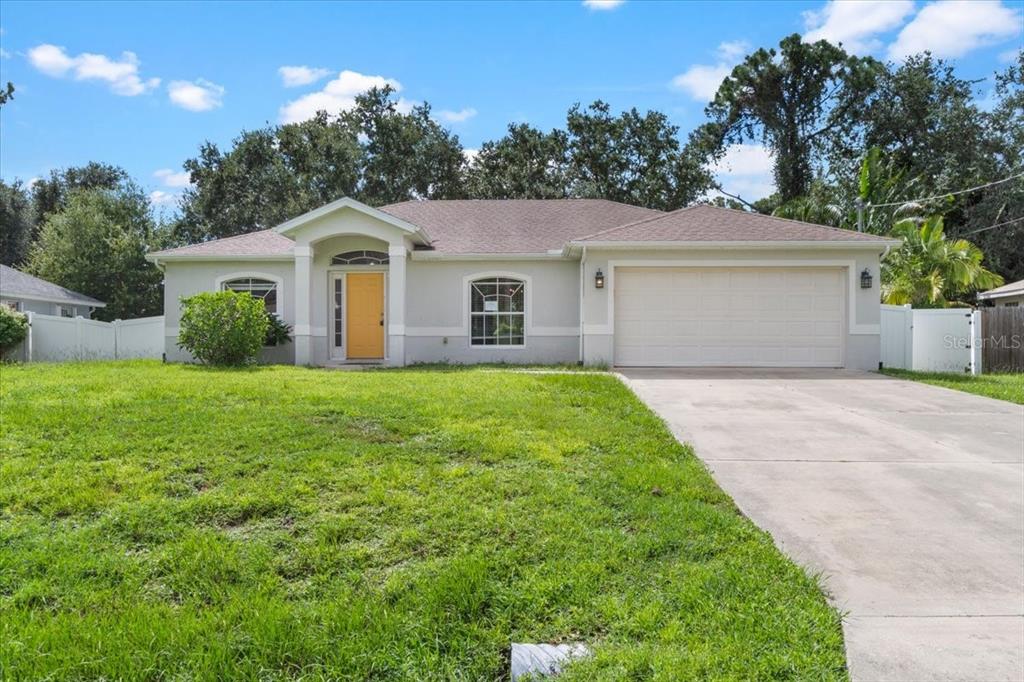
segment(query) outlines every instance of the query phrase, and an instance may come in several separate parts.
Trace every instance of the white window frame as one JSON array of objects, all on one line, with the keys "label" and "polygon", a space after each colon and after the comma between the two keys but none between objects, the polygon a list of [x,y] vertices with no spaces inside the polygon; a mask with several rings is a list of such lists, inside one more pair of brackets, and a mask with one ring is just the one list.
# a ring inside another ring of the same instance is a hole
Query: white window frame
[{"label": "white window frame", "polygon": [[0,305],[4,305],[9,309],[15,312],[23,312],[23,302],[19,300],[5,299],[0,301]]},{"label": "white window frame", "polygon": [[215,291],[224,291],[224,284],[232,280],[249,278],[258,279],[262,279],[274,282],[277,294],[277,317],[283,321],[286,320],[286,298],[283,277],[263,272],[247,271],[242,272],[237,272],[219,276],[215,280]]},{"label": "white window frame", "polygon": [[[56,316],[70,319],[74,319],[75,315],[75,307],[70,305],[60,304],[55,304],[55,312]],[[64,313],[66,310],[70,313],[66,315]]]},{"label": "white window frame", "polygon": [[[503,350],[525,350],[529,344],[530,337],[533,333],[532,315],[533,307],[532,294],[533,288],[532,277],[526,274],[508,271],[483,271],[464,276],[462,285],[463,291],[463,328],[467,346],[474,351]],[[471,287],[474,282],[481,279],[496,278],[494,277],[513,279],[523,282],[525,288],[524,297],[524,330],[523,343],[519,345],[473,345],[472,340],[472,322]]]}]

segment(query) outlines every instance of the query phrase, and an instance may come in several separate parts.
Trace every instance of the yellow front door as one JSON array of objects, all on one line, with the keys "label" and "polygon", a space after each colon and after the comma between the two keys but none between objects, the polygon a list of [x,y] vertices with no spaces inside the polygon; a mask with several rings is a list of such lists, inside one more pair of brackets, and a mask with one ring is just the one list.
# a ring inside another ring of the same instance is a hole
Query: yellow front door
[{"label": "yellow front door", "polygon": [[347,273],[346,318],[347,359],[382,359],[384,355],[385,328],[384,323],[384,273]]}]

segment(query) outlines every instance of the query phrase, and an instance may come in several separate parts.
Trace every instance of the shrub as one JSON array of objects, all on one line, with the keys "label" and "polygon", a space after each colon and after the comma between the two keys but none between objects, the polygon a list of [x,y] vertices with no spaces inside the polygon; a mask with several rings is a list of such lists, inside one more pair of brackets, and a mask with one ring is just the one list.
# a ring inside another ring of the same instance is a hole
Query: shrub
[{"label": "shrub", "polygon": [[276,315],[268,312],[266,314],[268,321],[268,328],[265,341],[265,346],[275,346],[282,345],[291,341],[291,337],[292,327],[287,324]]},{"label": "shrub", "polygon": [[220,292],[205,292],[182,299],[182,312],[178,342],[179,347],[186,349],[201,362],[213,365],[242,365],[254,362],[267,337],[269,323],[263,302],[246,293],[224,291]]},{"label": "shrub", "polygon": [[28,325],[27,316],[12,310],[4,305],[0,305],[0,358],[24,340],[28,331]]}]

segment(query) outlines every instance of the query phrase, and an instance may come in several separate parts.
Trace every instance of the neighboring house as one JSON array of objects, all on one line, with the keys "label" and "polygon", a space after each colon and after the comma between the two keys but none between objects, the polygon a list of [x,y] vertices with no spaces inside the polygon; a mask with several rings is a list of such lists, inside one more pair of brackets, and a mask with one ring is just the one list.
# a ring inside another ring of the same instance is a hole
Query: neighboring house
[{"label": "neighboring house", "polygon": [[73,318],[79,316],[89,320],[94,309],[104,307],[104,302],[68,289],[4,265],[0,265],[0,304],[21,312],[29,312]]},{"label": "neighboring house", "polygon": [[1020,280],[988,291],[979,293],[977,296],[978,300],[984,304],[999,307],[1015,307],[1024,306],[1024,280]]},{"label": "neighboring house", "polygon": [[250,291],[294,328],[294,343],[265,350],[263,361],[318,365],[374,361],[396,366],[424,362],[605,363],[623,366],[736,366],[877,368],[880,354],[879,257],[897,241],[876,236],[710,206],[695,206],[668,213],[602,200],[485,200],[409,201],[375,209],[346,197],[267,230],[149,254],[147,258],[165,271],[166,354],[169,360],[189,360],[176,344],[180,298],[205,290]]}]

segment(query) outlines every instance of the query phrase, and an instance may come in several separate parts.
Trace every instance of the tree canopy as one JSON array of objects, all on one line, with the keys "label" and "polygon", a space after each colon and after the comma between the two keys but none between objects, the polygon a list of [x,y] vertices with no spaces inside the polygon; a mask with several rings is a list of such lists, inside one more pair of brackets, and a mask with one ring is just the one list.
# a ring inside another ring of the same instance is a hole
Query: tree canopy
[{"label": "tree canopy", "polygon": [[162,274],[143,258],[148,250],[162,246],[161,236],[152,219],[150,203],[144,193],[132,184],[116,189],[75,189],[66,196],[64,208],[48,216],[40,230],[38,239],[31,248],[25,270],[34,275],[104,301],[108,306],[97,310],[95,317],[107,320],[162,314]]},{"label": "tree canopy", "polygon": [[823,40],[813,43],[805,43],[797,33],[782,39],[778,49],[759,49],[752,53],[725,78],[705,112],[709,121],[692,132],[691,141],[709,158],[720,159],[729,145],[752,140],[761,140],[774,153],[774,178],[782,202],[806,195],[823,158],[835,154],[835,147],[848,147],[884,66],[872,58],[851,56],[840,47]]}]

